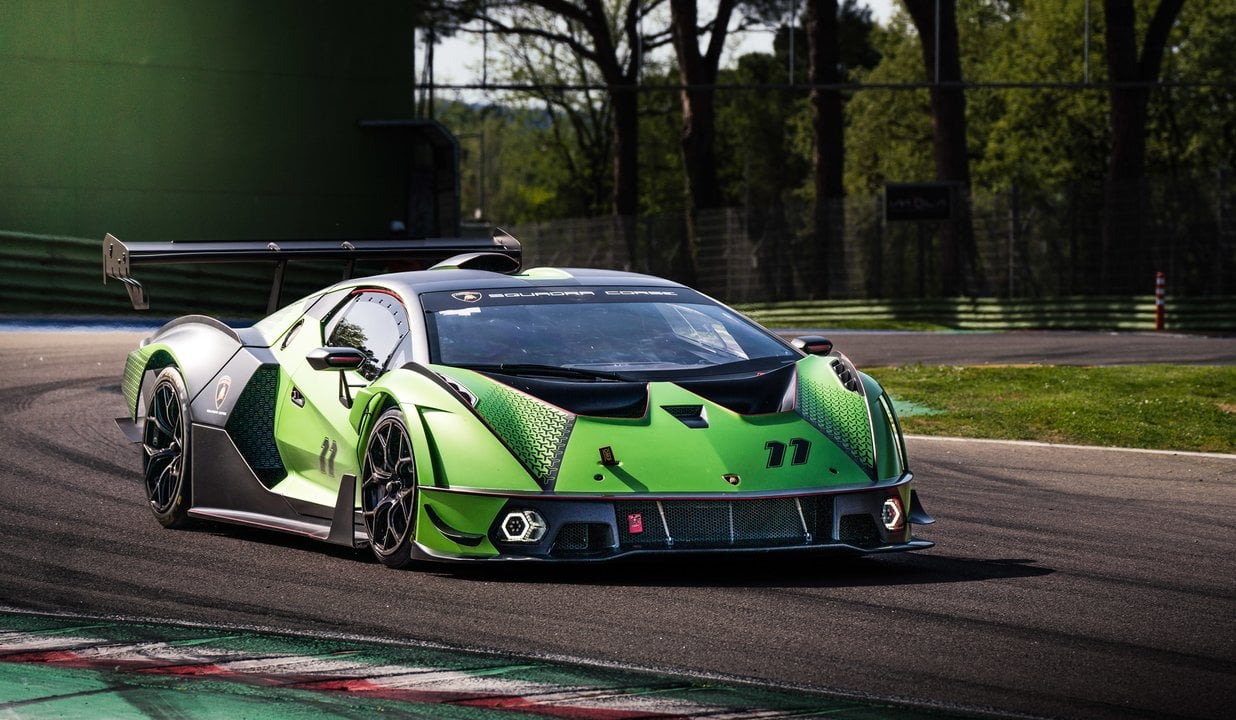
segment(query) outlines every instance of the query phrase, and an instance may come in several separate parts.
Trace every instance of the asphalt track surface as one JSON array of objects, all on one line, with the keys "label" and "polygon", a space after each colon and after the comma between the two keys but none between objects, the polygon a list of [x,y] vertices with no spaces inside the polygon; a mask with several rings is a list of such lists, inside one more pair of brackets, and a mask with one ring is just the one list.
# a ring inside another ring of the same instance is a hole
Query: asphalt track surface
[{"label": "asphalt track surface", "polygon": [[[1236,701],[1236,456],[1192,455],[910,438],[909,453],[926,506],[940,522],[919,532],[938,546],[926,552],[860,559],[801,557],[647,561],[583,567],[434,568],[408,572],[389,571],[359,553],[258,531],[207,525],[191,531],[164,531],[143,504],[136,451],[123,442],[111,419],[124,411],[118,385],[124,356],[141,334],[0,332],[0,605],[32,610],[152,618],[427,641],[528,655],[582,658],[635,667],[714,674],[996,714],[1088,718],[1230,717]],[[1166,349],[1199,362],[1233,362],[1233,349],[1189,349],[1202,338],[1176,338]],[[843,349],[862,364],[881,364],[848,336]],[[1002,362],[1035,362],[1025,350]]]},{"label": "asphalt track surface", "polygon": [[905,332],[832,332],[825,330],[780,330],[785,337],[814,334],[832,338],[837,350],[843,352],[861,368],[890,366],[919,363],[926,365],[1080,365],[1104,366],[1138,364],[1236,365],[1236,337],[1189,335],[1170,333],[1104,333],[1065,331],[1044,331],[993,333]]}]

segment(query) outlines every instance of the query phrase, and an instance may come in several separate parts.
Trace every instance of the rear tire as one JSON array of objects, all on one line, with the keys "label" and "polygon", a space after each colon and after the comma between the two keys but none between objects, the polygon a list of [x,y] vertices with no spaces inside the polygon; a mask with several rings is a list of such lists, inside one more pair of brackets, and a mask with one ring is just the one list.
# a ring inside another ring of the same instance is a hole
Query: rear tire
[{"label": "rear tire", "polygon": [[394,568],[404,568],[410,565],[417,509],[417,480],[412,446],[403,413],[397,408],[392,408],[381,415],[374,425],[367,442],[362,470],[361,503],[365,526],[371,548],[376,558],[386,566]]},{"label": "rear tire", "polygon": [[165,368],[157,375],[147,408],[143,432],[143,470],[147,499],[152,512],[159,523],[168,528],[185,527],[189,522],[188,514],[191,485],[191,427],[187,392],[181,374],[175,366]]}]

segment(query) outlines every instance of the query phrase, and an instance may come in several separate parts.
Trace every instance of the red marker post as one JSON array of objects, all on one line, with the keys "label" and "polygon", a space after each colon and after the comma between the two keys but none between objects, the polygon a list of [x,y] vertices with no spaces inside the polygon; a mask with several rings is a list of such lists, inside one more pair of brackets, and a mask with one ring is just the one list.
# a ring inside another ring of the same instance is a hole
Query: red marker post
[{"label": "red marker post", "polygon": [[1155,286],[1155,331],[1163,331],[1165,328],[1165,274],[1162,272],[1157,272]]}]

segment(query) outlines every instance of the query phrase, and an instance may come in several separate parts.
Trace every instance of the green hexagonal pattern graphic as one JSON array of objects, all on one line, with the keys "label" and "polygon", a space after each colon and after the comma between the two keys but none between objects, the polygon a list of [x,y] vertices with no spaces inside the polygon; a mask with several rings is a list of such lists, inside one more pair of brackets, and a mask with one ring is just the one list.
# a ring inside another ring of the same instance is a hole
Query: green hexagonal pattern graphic
[{"label": "green hexagonal pattern graphic", "polygon": [[820,380],[799,375],[796,401],[796,409],[801,416],[837,445],[869,473],[875,473],[875,462],[870,420],[866,401],[861,395],[845,389],[839,382],[831,378]]},{"label": "green hexagonal pattern graphic", "polygon": [[575,419],[574,415],[548,405],[532,397],[501,385],[494,385],[478,401],[476,410],[488,423],[504,443],[529,470],[543,487],[551,485],[556,478]]}]

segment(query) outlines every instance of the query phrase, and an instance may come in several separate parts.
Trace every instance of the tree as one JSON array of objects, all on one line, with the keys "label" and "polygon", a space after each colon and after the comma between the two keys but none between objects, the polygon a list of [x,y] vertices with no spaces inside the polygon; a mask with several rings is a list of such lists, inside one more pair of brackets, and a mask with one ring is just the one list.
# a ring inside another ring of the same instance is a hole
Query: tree
[{"label": "tree", "polygon": [[613,122],[612,149],[613,192],[611,209],[614,215],[622,220],[622,228],[630,258],[634,261],[636,254],[634,221],[639,209],[638,153],[639,111],[638,84],[647,52],[669,41],[664,31],[645,34],[642,28],[642,19],[663,4],[665,0],[527,0],[520,2],[499,0],[474,7],[456,8],[466,20],[482,22],[490,31],[526,38],[533,38],[559,44],[592,66],[607,87]]},{"label": "tree", "polygon": [[1236,35],[1236,4],[1203,2],[1186,4],[1182,9],[1163,60],[1161,79],[1206,84],[1195,87],[1175,87],[1156,93],[1152,99],[1149,118],[1147,158],[1148,167],[1152,170],[1165,167],[1177,173],[1189,173],[1213,178],[1215,171],[1236,178],[1236,110],[1236,85],[1232,85],[1232,68],[1236,67],[1236,44],[1230,40]]},{"label": "tree", "polygon": [[[459,24],[466,21],[479,5],[486,0],[421,0],[411,5],[412,33],[411,37],[413,50],[412,66],[414,82],[417,80],[418,70],[416,66],[416,32],[418,28],[425,30],[427,44],[423,76],[431,81],[434,73],[434,47],[438,39],[452,36],[458,29]],[[432,88],[418,99],[414,83],[412,94],[414,117],[434,117],[434,101]]]},{"label": "tree", "polygon": [[[566,112],[547,111],[544,105],[518,100],[511,105],[496,104],[479,107],[456,101],[438,103],[437,119],[452,131],[460,141],[460,198],[467,217],[476,209],[483,209],[483,218],[504,227],[531,222],[608,214],[609,203],[608,150],[603,147],[593,147],[587,138],[577,138],[572,124],[565,119]],[[604,126],[587,132],[602,140],[608,140]]]},{"label": "tree", "polygon": [[[809,114],[802,93],[789,93],[778,87],[786,80],[790,27],[781,27],[774,42],[776,55],[753,53],[739,57],[736,68],[721,70],[720,83],[750,86],[748,90],[726,92],[718,95],[718,155],[723,194],[745,207],[745,228],[770,300],[796,299],[795,274],[811,274],[811,268],[797,261],[813,248],[804,234],[799,208],[809,176],[810,148]],[[803,56],[794,64],[799,83],[806,78],[806,42],[797,42],[795,49]]]},{"label": "tree", "polygon": [[1158,80],[1169,35],[1183,4],[1183,0],[1159,0],[1143,37],[1140,55],[1137,46],[1137,19],[1133,0],[1104,0],[1106,56],[1110,85],[1110,120],[1112,137],[1105,188],[1102,230],[1102,288],[1108,292],[1138,292],[1149,285],[1140,208],[1145,202],[1147,110],[1151,87]]},{"label": "tree", "polygon": [[[562,178],[556,203],[557,217],[574,217],[604,214],[611,206],[613,177],[608,171],[612,155],[613,119],[608,93],[596,91],[589,86],[597,79],[588,61],[562,44],[531,36],[507,36],[502,42],[504,51],[497,68],[513,82],[525,85],[530,89],[516,93],[517,98],[533,100],[548,122],[542,134],[542,147],[548,150],[553,164],[559,166]],[[569,25],[559,29],[554,18],[543,15],[526,17],[527,25],[539,24],[547,30],[577,33],[580,29]]]},{"label": "tree", "polygon": [[929,89],[933,136],[932,146],[938,181],[955,184],[953,212],[943,239],[942,278],[942,291],[945,296],[968,295],[974,293],[973,266],[976,252],[969,203],[971,182],[967,146],[966,111],[966,96],[961,86],[962,76],[955,0],[903,0],[918,33],[925,67],[932,85]]},{"label": "tree", "polygon": [[[1185,3],[1170,34],[1160,73],[1161,82],[1181,83],[1156,89],[1149,100],[1146,157],[1152,224],[1159,226],[1158,237],[1168,239],[1150,246],[1144,256],[1155,265],[1143,267],[1143,273],[1165,270],[1172,294],[1219,294],[1232,292],[1236,275],[1236,253],[1232,242],[1233,210],[1236,205],[1236,86],[1231,83],[1232,68],[1236,66],[1236,46],[1230,40],[1236,33],[1236,3]],[[1137,290],[1145,292],[1145,279]]]},{"label": "tree", "polygon": [[[672,40],[678,62],[682,119],[681,144],[686,173],[689,204],[686,244],[680,251],[677,276],[686,283],[694,283],[697,270],[692,249],[693,241],[698,241],[695,219],[698,211],[718,208],[723,205],[715,152],[716,118],[714,86],[716,82],[720,60],[736,0],[719,0],[714,20],[706,26],[700,27],[696,0],[670,0]],[[701,52],[699,42],[701,35],[708,38],[706,49]]]},{"label": "tree", "polygon": [[813,143],[812,160],[814,195],[815,260],[812,287],[819,296],[826,298],[836,283],[829,278],[843,278],[844,249],[844,118],[842,93],[837,87],[827,88],[821,85],[838,85],[843,79],[840,63],[840,49],[838,7],[836,0],[807,0],[807,21],[809,45],[809,72]]}]

